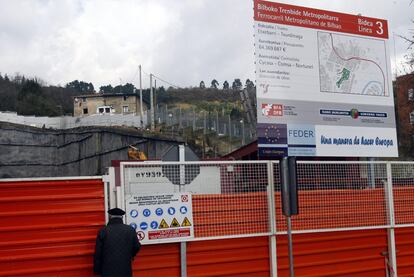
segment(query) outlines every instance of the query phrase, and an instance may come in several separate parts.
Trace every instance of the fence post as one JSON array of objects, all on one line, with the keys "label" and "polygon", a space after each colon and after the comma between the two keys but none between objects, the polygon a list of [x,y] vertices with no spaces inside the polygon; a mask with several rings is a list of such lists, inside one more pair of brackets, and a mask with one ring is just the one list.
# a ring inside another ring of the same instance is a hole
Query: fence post
[{"label": "fence post", "polygon": [[270,234],[269,241],[269,248],[270,270],[270,277],[277,277],[277,267],[276,230],[276,223],[275,200],[274,177],[274,162],[268,160],[267,167],[267,172],[268,176],[267,177],[268,180],[267,193],[269,221]]},{"label": "fence post", "polygon": [[389,270],[392,277],[398,276],[397,271],[396,249],[395,232],[395,218],[394,205],[393,194],[392,171],[392,167],[390,162],[386,162],[387,174],[387,182],[385,183],[386,187],[385,192],[385,196],[387,208],[387,212],[390,226],[387,230],[388,244],[388,260],[387,271]]}]

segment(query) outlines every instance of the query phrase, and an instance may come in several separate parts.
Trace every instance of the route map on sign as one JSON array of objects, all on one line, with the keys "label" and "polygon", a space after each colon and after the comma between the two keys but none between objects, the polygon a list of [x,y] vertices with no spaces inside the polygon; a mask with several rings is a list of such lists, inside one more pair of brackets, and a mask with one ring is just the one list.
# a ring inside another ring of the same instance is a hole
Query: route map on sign
[{"label": "route map on sign", "polygon": [[320,84],[322,92],[370,95],[381,96],[388,96],[388,93],[385,74],[387,73],[386,58],[384,54],[386,50],[384,41],[371,38],[363,38],[354,36],[324,32],[318,32],[318,47],[320,75]]},{"label": "route map on sign", "polygon": [[186,241],[194,237],[191,194],[187,193],[174,193],[170,194],[156,194],[146,195],[142,194],[136,195],[134,194],[126,196],[126,223],[135,229],[140,242],[144,244],[171,242]]}]

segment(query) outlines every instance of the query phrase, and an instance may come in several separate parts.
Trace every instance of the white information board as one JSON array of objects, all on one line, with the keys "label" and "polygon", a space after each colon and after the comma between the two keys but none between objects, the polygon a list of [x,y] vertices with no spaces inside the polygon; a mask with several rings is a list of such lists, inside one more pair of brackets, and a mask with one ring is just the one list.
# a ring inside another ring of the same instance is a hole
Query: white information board
[{"label": "white information board", "polygon": [[192,207],[192,199],[190,193],[173,193],[169,194],[151,194],[127,195],[125,200],[126,204],[126,223],[133,227],[136,231],[139,239],[142,244],[148,244],[185,241],[194,238]]},{"label": "white information board", "polygon": [[259,0],[255,0],[255,53],[257,92],[257,127],[259,155],[263,158],[278,156],[327,156],[392,157],[398,156],[398,148],[388,45],[388,29],[386,20],[321,10]]}]

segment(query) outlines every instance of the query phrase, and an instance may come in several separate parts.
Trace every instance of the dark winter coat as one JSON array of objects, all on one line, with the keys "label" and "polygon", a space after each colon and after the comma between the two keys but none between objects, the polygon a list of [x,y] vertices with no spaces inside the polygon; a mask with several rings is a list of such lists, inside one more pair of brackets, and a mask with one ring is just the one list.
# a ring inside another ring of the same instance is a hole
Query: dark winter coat
[{"label": "dark winter coat", "polygon": [[132,261],[134,257],[138,252],[141,246],[136,235],[135,230],[131,227],[123,223],[122,218],[113,218],[109,220],[108,225],[102,228],[98,233],[96,240],[96,244],[94,258],[94,273],[107,277],[123,277],[132,276]]}]

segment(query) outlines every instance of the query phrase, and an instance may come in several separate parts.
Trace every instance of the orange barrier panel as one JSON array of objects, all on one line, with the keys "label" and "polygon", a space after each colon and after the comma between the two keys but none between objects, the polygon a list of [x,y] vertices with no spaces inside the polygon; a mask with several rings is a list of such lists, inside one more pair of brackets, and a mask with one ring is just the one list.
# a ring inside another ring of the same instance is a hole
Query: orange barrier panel
[{"label": "orange barrier panel", "polygon": [[[92,276],[92,258],[97,230],[104,224],[103,184],[101,179],[88,179],[86,180],[71,180],[7,182],[0,182],[0,276]],[[387,250],[386,230],[366,230],[325,233],[318,233],[294,235],[295,272],[300,276],[384,276],[384,259],[380,253]],[[214,195],[193,195],[193,218],[196,237],[208,236],[249,234],[269,232],[267,197],[266,192],[245,193]],[[268,236],[258,237],[188,242],[187,252],[188,276],[269,276],[269,247]],[[294,227],[299,229],[307,227],[310,222],[319,228],[336,226],[337,220],[347,220],[354,225],[382,224],[384,207],[383,190],[335,190],[301,191],[300,195],[302,207],[301,214],[294,219]],[[178,243],[143,246],[134,264],[134,270],[137,276],[180,276],[180,248]],[[412,272],[412,233],[398,230],[397,240],[400,250],[398,260],[402,272]],[[278,269],[280,276],[287,276],[288,270],[286,236],[278,235]],[[285,223],[278,208],[277,213],[278,228]],[[363,215],[367,213],[378,213],[378,217],[367,217]],[[276,204],[280,206],[280,195],[276,193]],[[365,210],[351,209],[362,204]],[[375,201],[365,201],[374,194]],[[348,213],[348,209],[352,210],[355,214]]]},{"label": "orange barrier panel", "polygon": [[260,237],[236,239],[216,240],[193,242],[189,242],[187,246],[187,270],[188,276],[269,276],[270,269],[269,266],[269,247],[268,236]]},{"label": "orange barrier panel", "polygon": [[414,276],[414,227],[408,228],[401,228],[395,229],[396,244],[397,258],[398,276]]},{"label": "orange barrier panel", "polygon": [[[359,190],[353,189],[331,190],[303,190],[298,192],[299,211],[299,215],[292,216],[292,230],[326,229],[333,228],[347,228],[369,226],[382,226],[387,225],[387,218],[385,194],[384,189],[380,189]],[[275,195],[276,221],[277,231],[286,231],[286,221],[282,214],[280,193],[278,191]]]},{"label": "orange barrier panel", "polygon": [[164,276],[179,277],[180,275],[180,245],[177,243],[169,243],[165,244],[147,245],[142,246],[141,250],[138,255],[135,259],[133,266],[135,275],[142,277]]},{"label": "orange barrier panel", "polygon": [[101,179],[81,179],[77,180],[18,181],[10,182],[0,182],[0,276],[62,276],[92,276],[92,257],[97,231],[104,223],[104,199],[103,183]]},{"label": "orange barrier panel", "polygon": [[266,192],[252,192],[248,193],[199,195],[195,194],[192,196],[193,206],[194,234],[196,238],[204,237],[225,236],[249,234],[265,233],[269,232],[269,225],[267,197]]},{"label": "orange barrier panel", "polygon": [[[293,234],[293,249],[294,257],[295,275],[303,277],[330,276],[369,277],[385,276],[385,261],[381,253],[387,251],[386,230],[366,230],[362,231],[347,231],[323,233]],[[289,265],[287,239],[287,235],[277,235],[277,252],[278,276],[289,276]]]},{"label": "orange barrier panel", "polygon": [[394,202],[395,220],[396,224],[414,224],[414,186],[396,186],[393,188]]}]

